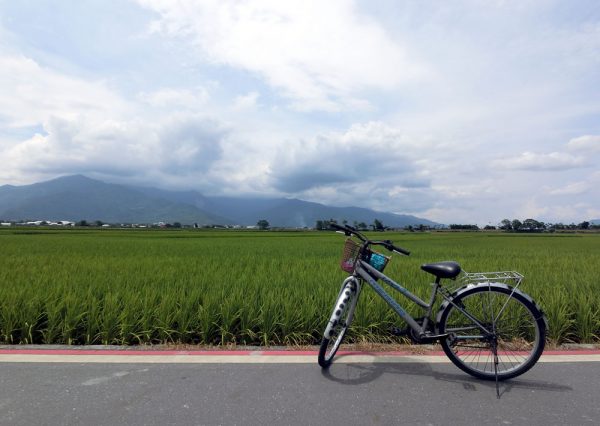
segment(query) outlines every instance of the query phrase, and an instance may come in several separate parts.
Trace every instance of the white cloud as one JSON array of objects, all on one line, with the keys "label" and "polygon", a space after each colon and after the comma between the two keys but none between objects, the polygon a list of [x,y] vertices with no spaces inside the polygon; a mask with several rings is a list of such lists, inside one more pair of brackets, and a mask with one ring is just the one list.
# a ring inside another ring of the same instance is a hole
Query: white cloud
[{"label": "white cloud", "polygon": [[[0,29],[0,183],[28,183],[68,173],[85,173],[110,181],[131,182],[234,195],[247,193],[292,196],[330,204],[360,205],[388,211],[411,212],[443,222],[486,223],[508,217],[542,214],[551,216],[542,220],[577,220],[600,209],[593,172],[598,170],[600,139],[598,135],[600,16],[592,9],[549,2],[501,2],[483,6],[475,2],[362,2],[335,0],[326,2],[141,0],[126,13],[118,34],[105,38],[106,20],[114,19],[114,6],[98,3],[98,9],[72,8],[60,4],[5,2],[0,9],[10,30]],[[150,26],[150,19],[156,19],[154,34],[135,34]],[[83,56],[81,46],[87,43],[97,47]],[[38,30],[40,21],[49,27],[52,32]],[[113,50],[109,45],[119,39],[124,42]],[[564,145],[575,129],[580,134]],[[64,43],[77,37],[78,44]]]},{"label": "white cloud", "polygon": [[575,182],[559,188],[549,190],[548,193],[552,195],[577,195],[585,193],[591,189],[590,183],[585,181]]},{"label": "white cloud", "polygon": [[[253,143],[238,134],[232,138],[233,129],[219,120],[202,114],[188,112],[178,113],[155,111],[152,106],[128,103],[120,99],[132,113],[130,117],[119,117],[118,110],[111,118],[102,110],[91,108],[87,114],[77,114],[75,110],[66,109],[56,117],[51,111],[41,110],[35,121],[43,119],[35,135],[0,146],[0,182],[18,184],[31,183],[66,174],[80,173],[112,182],[132,183],[180,189],[194,189],[214,194],[223,193],[233,194],[277,192],[264,184],[270,149]],[[86,98],[85,86],[78,93]],[[55,103],[57,99],[49,99],[48,103]],[[155,108],[163,108],[162,103]]]},{"label": "white cloud", "polygon": [[584,151],[592,153],[596,152],[600,152],[600,135],[584,135],[570,140],[567,145],[570,150],[577,151]]},{"label": "white cloud", "polygon": [[524,152],[520,156],[497,159],[493,161],[493,165],[500,168],[512,170],[545,171],[554,171],[585,167],[589,164],[586,158],[581,156],[575,156],[567,153],[559,152],[552,152],[547,154],[541,153]]},{"label": "white cloud", "polygon": [[174,2],[167,0],[139,0],[140,4],[159,13],[161,18],[153,24],[154,30],[173,36],[193,40],[193,44],[200,49],[199,53],[215,63],[238,67],[260,76],[271,86],[278,89],[300,109],[340,110],[349,104],[363,108],[366,102],[360,96],[361,91],[372,89],[386,90],[417,79],[425,73],[423,66],[408,58],[408,52],[398,41],[394,41],[378,23],[358,11],[353,2],[343,0],[290,2],[271,0],[255,2],[241,2],[233,0],[182,1]]},{"label": "white cloud", "polygon": [[548,194],[556,196],[577,196],[588,193],[600,187],[600,171],[597,170],[585,177],[585,180],[581,180],[568,183],[568,184],[555,187],[548,187],[546,190]]},{"label": "white cloud", "polygon": [[4,116],[8,126],[14,127],[29,126],[36,126],[52,117],[70,117],[90,115],[107,117],[128,115],[130,111],[128,103],[118,96],[102,81],[90,81],[65,75],[41,66],[30,58],[20,55],[5,54],[0,49],[0,114]]},{"label": "white cloud", "polygon": [[206,177],[212,166],[222,155],[221,143],[228,133],[219,123],[200,117],[187,115],[170,117],[159,122],[150,124],[143,120],[123,121],[87,119],[68,119],[52,117],[44,126],[45,135],[38,134],[18,144],[0,156],[10,166],[29,176],[50,176],[60,174],[85,173],[119,178],[125,176],[140,181],[163,183],[154,179],[170,176],[173,181],[190,185],[189,179],[200,179],[194,183],[200,186],[208,185]]},{"label": "white cloud", "polygon": [[556,223],[560,222],[568,224],[569,223],[579,223],[585,220],[591,220],[600,218],[600,209],[590,203],[584,202],[578,202],[572,203],[566,202],[568,203],[554,203],[548,209],[552,211],[547,214],[551,215],[547,222]]},{"label": "white cloud", "polygon": [[1,178],[16,183],[29,183],[63,174],[82,173],[120,179],[126,177],[146,183],[160,183],[166,180],[184,186],[196,185],[205,187],[211,185],[210,169],[222,156],[221,144],[230,131],[217,120],[207,118],[206,114],[192,113],[155,112],[153,108],[189,109],[207,101],[207,92],[201,89],[189,90],[162,89],[139,97],[146,105],[127,100],[100,81],[91,81],[63,74],[41,66],[33,60],[23,56],[6,54],[0,51],[0,117],[7,128],[33,128],[35,133],[23,138],[13,137],[10,143],[0,143]]},{"label": "white cloud", "polygon": [[128,99],[104,80],[78,77],[41,65],[34,59],[12,51],[8,53],[0,43],[0,174],[0,183],[29,183],[66,174],[81,173],[104,178],[109,181],[124,181],[164,186],[203,189],[223,180],[213,173],[213,168],[223,157],[223,146],[231,130],[219,120],[209,117],[208,110],[210,80],[203,86],[176,88],[166,87],[141,93],[135,97]]},{"label": "white cloud", "polygon": [[252,108],[257,105],[257,101],[260,95],[257,91],[252,91],[245,95],[241,95],[235,98],[233,108],[236,110],[242,110]]},{"label": "white cloud", "polygon": [[431,148],[435,146],[435,142],[412,138],[405,134],[380,122],[369,122],[351,126],[346,132],[322,134],[306,140],[302,140],[280,147],[270,165],[270,177],[271,185],[282,192],[321,201],[334,200],[338,204],[368,204],[372,207],[390,211],[415,211],[431,205],[433,193],[430,189],[431,181],[426,170],[419,167],[418,162],[421,156]]},{"label": "white cloud", "polygon": [[149,93],[141,93],[139,96],[140,100],[147,103],[152,106],[157,107],[180,108],[197,109],[206,104],[210,97],[209,92],[204,88],[198,87],[192,90],[184,89],[165,88]]},{"label": "white cloud", "polygon": [[532,218],[538,218],[545,217],[550,211],[550,207],[544,202],[541,206],[536,196],[527,199],[518,207],[519,217],[523,219]]},{"label": "white cloud", "polygon": [[[0,115],[4,129],[16,129],[17,134],[25,134],[25,130],[32,129],[27,136],[12,136],[8,142],[0,143],[0,162],[4,165],[0,170],[0,178],[9,179],[14,183],[30,183],[41,178],[52,177],[72,171],[83,172],[82,164],[94,161],[93,156],[106,145],[114,146],[119,144],[119,140],[111,140],[115,133],[120,134],[121,130],[113,117],[120,117],[121,122],[134,118],[132,105],[113,91],[102,81],[90,81],[80,78],[66,75],[40,65],[32,59],[18,54],[7,53],[0,49]],[[79,130],[88,125],[87,132],[98,132],[93,138],[99,145],[90,150],[90,144]],[[111,158],[107,163],[119,163],[119,157]],[[70,165],[65,170],[62,165]],[[85,144],[86,149],[80,149]]]}]

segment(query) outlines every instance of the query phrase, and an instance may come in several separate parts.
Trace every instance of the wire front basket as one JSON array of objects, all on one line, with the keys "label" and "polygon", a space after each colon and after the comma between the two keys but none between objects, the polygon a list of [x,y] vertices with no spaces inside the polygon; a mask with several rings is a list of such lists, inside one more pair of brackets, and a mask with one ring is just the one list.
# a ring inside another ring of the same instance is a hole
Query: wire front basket
[{"label": "wire front basket", "polygon": [[[341,269],[349,273],[353,273],[356,265],[356,262],[360,254],[361,245],[349,238],[345,242],[342,258],[340,264]],[[391,258],[385,255],[369,250],[363,255],[363,260],[367,261],[371,266],[382,273],[384,269]]]},{"label": "wire front basket", "polygon": [[350,238],[348,238],[345,243],[342,258],[340,264],[341,269],[349,273],[353,273],[354,269],[360,250],[361,246]]}]

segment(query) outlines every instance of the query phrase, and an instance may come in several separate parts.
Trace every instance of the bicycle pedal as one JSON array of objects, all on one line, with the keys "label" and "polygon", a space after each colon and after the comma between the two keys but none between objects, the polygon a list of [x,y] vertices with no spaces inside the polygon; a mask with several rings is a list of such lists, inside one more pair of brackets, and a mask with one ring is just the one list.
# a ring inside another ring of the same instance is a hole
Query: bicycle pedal
[{"label": "bicycle pedal", "polygon": [[391,334],[394,336],[407,336],[409,333],[409,328],[403,328],[395,327],[391,327],[389,330],[390,334]]}]

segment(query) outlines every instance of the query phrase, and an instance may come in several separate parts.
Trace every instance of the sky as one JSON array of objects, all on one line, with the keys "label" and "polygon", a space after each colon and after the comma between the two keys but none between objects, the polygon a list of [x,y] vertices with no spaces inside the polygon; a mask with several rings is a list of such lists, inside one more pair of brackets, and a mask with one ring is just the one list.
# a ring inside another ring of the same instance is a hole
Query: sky
[{"label": "sky", "polygon": [[0,0],[0,184],[24,185],[74,173],[110,182],[198,191],[207,195],[289,197],[338,206],[357,206],[422,217],[442,223],[498,224],[504,217],[568,223],[600,218],[600,1],[387,0],[373,1],[113,0]]}]

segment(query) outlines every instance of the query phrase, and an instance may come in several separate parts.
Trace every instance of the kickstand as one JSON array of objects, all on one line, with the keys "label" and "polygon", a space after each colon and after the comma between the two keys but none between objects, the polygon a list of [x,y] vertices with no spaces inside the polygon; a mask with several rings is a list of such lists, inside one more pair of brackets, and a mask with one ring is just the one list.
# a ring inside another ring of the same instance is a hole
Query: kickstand
[{"label": "kickstand", "polygon": [[498,365],[498,361],[497,348],[495,344],[492,345],[492,350],[494,358],[494,367],[495,379],[496,389],[497,399],[500,399],[499,384],[497,367]]}]

